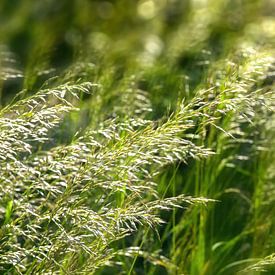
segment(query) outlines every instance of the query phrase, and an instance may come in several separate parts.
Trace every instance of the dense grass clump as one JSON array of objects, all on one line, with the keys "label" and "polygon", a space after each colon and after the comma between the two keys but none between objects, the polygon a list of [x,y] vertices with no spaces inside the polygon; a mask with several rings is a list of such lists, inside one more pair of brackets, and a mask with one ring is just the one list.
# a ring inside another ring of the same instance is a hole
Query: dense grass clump
[{"label": "dense grass clump", "polygon": [[274,131],[275,19],[271,16],[275,8],[273,1],[237,1],[153,0],[131,1],[127,0],[101,1],[28,1],[3,1],[0,5],[1,22],[0,31],[1,44],[0,51],[0,274],[193,274],[275,274],[275,238]]}]

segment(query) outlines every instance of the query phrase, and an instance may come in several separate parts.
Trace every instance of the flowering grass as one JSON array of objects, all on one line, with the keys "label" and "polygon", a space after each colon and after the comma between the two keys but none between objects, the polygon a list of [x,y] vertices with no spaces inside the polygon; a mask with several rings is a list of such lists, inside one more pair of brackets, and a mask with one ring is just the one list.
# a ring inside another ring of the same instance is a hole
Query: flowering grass
[{"label": "flowering grass", "polygon": [[274,178],[274,68],[275,21],[272,15],[274,1],[179,1],[127,1],[57,1],[34,2],[25,0],[14,4],[5,0],[0,6],[1,22],[0,35],[0,274],[210,274],[274,274],[275,233],[274,204],[275,193]]}]

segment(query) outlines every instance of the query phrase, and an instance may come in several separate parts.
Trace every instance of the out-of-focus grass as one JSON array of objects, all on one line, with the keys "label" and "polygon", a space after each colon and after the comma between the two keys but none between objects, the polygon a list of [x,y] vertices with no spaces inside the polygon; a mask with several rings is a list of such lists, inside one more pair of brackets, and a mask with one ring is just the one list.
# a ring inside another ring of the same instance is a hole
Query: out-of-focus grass
[{"label": "out-of-focus grass", "polygon": [[[159,227],[153,216],[146,222],[135,220],[136,234],[124,237],[122,230],[114,239],[106,235],[108,249],[97,239],[90,248],[97,250],[92,258],[79,251],[66,254],[69,248],[56,242],[59,249],[49,261],[36,259],[30,266],[27,258],[13,265],[2,262],[1,272],[45,273],[51,270],[49,266],[64,260],[59,269],[51,269],[59,273],[80,272],[82,265],[86,273],[99,266],[98,274],[120,273],[147,274],[235,274],[240,271],[249,274],[257,274],[262,267],[272,274],[272,254],[275,250],[274,181],[274,88],[275,1],[247,0],[139,0],[96,1],[89,0],[5,1],[0,2],[0,103],[3,114],[12,107],[11,102],[25,100],[36,113],[35,102],[28,102],[29,97],[41,90],[52,91],[66,83],[69,90],[83,90],[81,83],[96,83],[89,93],[80,93],[80,101],[69,98],[80,110],[72,110],[66,105],[54,111],[58,118],[58,127],[49,131],[50,141],[33,147],[30,163],[39,155],[64,145],[67,154],[98,164],[89,154],[101,156],[104,169],[94,176],[97,181],[106,176],[113,185],[127,179],[126,172],[140,154],[145,154],[140,159],[146,163],[144,168],[156,184],[154,188],[159,198],[174,197],[184,194],[218,200],[206,207],[176,208],[169,212],[161,211],[161,202],[157,213],[167,222]],[[14,179],[24,182],[20,175],[7,176],[5,171],[11,169],[10,160],[3,159],[1,179],[1,240],[4,244],[0,251],[7,258],[10,233],[5,235],[7,224],[16,225],[18,217],[13,212],[17,205],[16,199],[27,192],[15,188]],[[135,211],[127,204],[137,202],[120,186],[117,194],[106,195],[101,189],[89,190],[85,182],[85,205],[100,215],[103,208]],[[103,146],[83,155],[66,148],[83,136],[89,146],[85,133],[93,131],[96,138],[101,132],[109,142],[98,140]],[[205,159],[198,160],[199,151],[184,148],[179,157],[181,148],[172,137],[173,132],[178,137],[191,142],[193,147],[203,146],[214,151]],[[49,209],[63,200],[69,200],[79,195],[67,186],[68,195],[44,203]],[[145,185],[143,172],[139,170],[131,180],[134,188]],[[11,243],[18,245],[18,250],[31,247],[20,233]],[[142,193],[140,202],[149,208],[156,209],[146,203],[154,199],[150,189],[149,193]],[[59,153],[50,151],[51,158],[57,154],[56,167],[63,166],[71,173]],[[106,267],[109,255],[122,263],[118,266]],[[163,157],[161,149],[170,161],[160,159],[158,169],[156,159]],[[132,119],[136,124],[129,130],[125,125]],[[62,220],[62,228],[70,232],[71,228]],[[120,132],[115,125],[125,126],[128,130]],[[57,103],[50,97],[46,103],[51,106]],[[189,104],[192,111],[178,111]],[[25,162],[24,152],[15,158]],[[8,113],[7,118],[15,116],[17,110],[11,109],[13,113]],[[108,159],[108,149],[111,158],[117,153],[118,160]],[[157,231],[148,230],[152,222]],[[126,131],[138,131],[129,137]],[[6,178],[11,179],[5,191]],[[50,186],[56,180],[45,180]],[[147,128],[146,120],[150,120],[151,126]],[[194,125],[189,129],[190,119]],[[79,229],[79,236],[85,234]],[[79,187],[84,183],[79,179]],[[16,254],[15,247],[10,250]],[[76,207],[80,201],[70,207]],[[140,213],[145,214],[143,207]]]}]

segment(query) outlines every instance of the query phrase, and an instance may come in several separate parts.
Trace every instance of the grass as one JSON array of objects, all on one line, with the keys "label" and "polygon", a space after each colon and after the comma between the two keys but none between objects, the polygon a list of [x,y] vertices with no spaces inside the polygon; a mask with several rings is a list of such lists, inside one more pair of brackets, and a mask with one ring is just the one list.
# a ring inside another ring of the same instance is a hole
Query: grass
[{"label": "grass", "polygon": [[274,36],[273,1],[155,1],[151,0],[139,1],[48,1],[35,3],[26,1],[1,1],[0,55],[0,274],[207,274],[274,274],[275,229],[274,208]]}]

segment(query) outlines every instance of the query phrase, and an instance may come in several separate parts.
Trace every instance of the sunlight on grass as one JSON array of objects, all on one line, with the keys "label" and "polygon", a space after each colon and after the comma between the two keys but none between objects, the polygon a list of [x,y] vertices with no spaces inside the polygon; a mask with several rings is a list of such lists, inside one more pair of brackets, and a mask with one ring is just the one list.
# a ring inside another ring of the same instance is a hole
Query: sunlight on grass
[{"label": "sunlight on grass", "polygon": [[192,275],[275,274],[275,229],[274,87],[275,73],[275,32],[275,1],[247,0],[206,0],[144,0],[136,1],[122,0],[2,1],[0,5],[0,201],[0,274],[188,274]]}]

